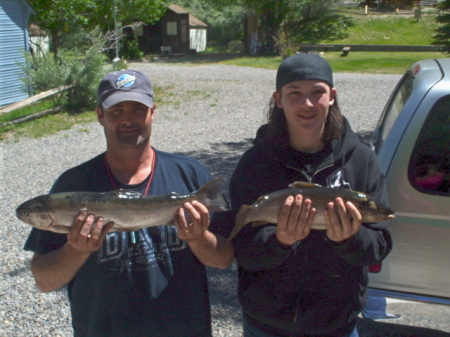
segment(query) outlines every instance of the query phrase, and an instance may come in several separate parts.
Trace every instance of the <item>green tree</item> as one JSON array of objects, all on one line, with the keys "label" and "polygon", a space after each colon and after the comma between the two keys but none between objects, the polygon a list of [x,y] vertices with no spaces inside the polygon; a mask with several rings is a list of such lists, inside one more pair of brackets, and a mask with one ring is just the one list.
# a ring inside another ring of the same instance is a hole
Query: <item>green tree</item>
[{"label": "green tree", "polygon": [[247,15],[247,11],[242,6],[236,5],[229,5],[221,7],[204,0],[173,0],[172,3],[179,5],[201,20],[208,24],[208,40],[218,44],[223,45],[233,40],[243,40],[243,28],[242,21]]},{"label": "green tree", "polygon": [[88,30],[98,26],[103,30],[114,30],[114,3],[116,3],[117,15],[117,21],[122,25],[129,25],[135,22],[140,21],[147,23],[153,23],[159,19],[165,12],[166,6],[162,0],[53,0],[30,0],[30,2],[37,13],[33,18],[34,22],[50,33],[52,41],[52,50],[56,59],[58,55],[58,49],[61,47],[64,37],[70,34],[81,27]]},{"label": "green tree", "polygon": [[335,6],[341,1],[335,0],[307,0],[298,3],[290,13],[281,28],[290,39],[297,44],[316,44],[326,40],[331,41],[347,37],[346,30],[354,24],[350,18],[335,11]]},{"label": "green tree", "polygon": [[450,14],[449,9],[450,11],[450,0],[444,0],[438,3],[439,15],[436,17],[436,21],[441,25],[435,31],[432,44],[435,45],[440,46],[443,53],[450,54]]},{"label": "green tree", "polygon": [[211,0],[215,3],[221,6],[230,5],[237,5],[241,6],[246,10],[248,15],[257,15],[259,22],[259,38],[263,43],[263,49],[268,50],[272,50],[274,45],[274,41],[273,39],[275,35],[279,30],[281,25],[286,18],[287,14],[290,13],[293,7],[297,3],[302,2],[302,0]]},{"label": "green tree", "polygon": [[330,40],[341,38],[343,33],[352,22],[343,15],[339,14],[334,11],[335,5],[340,4],[341,0],[209,0],[217,6],[239,5],[246,9],[248,14],[253,14],[257,16],[259,20],[259,38],[263,43],[263,48],[267,51],[273,50],[275,42],[281,50],[280,46],[287,46],[293,43],[316,43],[322,40]]}]

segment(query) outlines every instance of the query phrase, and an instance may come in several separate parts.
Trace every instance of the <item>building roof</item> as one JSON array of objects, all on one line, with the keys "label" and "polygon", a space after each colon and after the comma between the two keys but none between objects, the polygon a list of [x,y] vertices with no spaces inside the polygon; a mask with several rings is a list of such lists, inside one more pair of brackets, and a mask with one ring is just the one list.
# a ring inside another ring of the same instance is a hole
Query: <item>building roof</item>
[{"label": "building roof", "polygon": [[189,26],[192,27],[207,27],[207,24],[202,21],[191,14],[187,11],[181,7],[175,4],[172,4],[168,6],[168,8],[177,14],[189,14]]},{"label": "building roof", "polygon": [[169,9],[170,9],[174,12],[178,14],[184,14],[189,13],[186,10],[179,6],[175,4],[171,4],[170,6],[169,4]]},{"label": "building roof", "polygon": [[207,27],[207,24],[202,21],[191,14],[189,12],[189,24],[192,28],[192,26],[201,27]]}]

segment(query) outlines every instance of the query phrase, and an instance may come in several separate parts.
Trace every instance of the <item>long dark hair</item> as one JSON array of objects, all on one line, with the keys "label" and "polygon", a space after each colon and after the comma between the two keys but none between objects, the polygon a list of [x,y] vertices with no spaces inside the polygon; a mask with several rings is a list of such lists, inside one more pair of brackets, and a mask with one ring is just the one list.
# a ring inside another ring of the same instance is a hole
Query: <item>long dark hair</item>
[{"label": "long dark hair", "polygon": [[[272,97],[269,104],[269,110],[267,114],[267,120],[268,124],[264,125],[264,130],[259,130],[262,141],[263,140],[272,142],[287,146],[290,144],[286,117],[283,109],[278,107],[274,99]],[[335,139],[342,137],[344,126],[344,120],[338,104],[337,97],[335,96],[333,105],[330,106],[322,138],[323,142],[329,142]]]}]

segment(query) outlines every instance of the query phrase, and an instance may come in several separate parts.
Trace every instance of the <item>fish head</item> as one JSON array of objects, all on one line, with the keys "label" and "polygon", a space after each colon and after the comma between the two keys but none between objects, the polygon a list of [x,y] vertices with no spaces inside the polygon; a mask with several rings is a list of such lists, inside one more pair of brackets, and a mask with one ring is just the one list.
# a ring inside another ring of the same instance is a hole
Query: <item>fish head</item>
[{"label": "fish head", "polygon": [[380,222],[387,221],[391,220],[395,218],[395,211],[391,208],[376,200],[369,196],[365,196],[367,197],[360,201],[358,208],[363,218],[363,222]]},{"label": "fish head", "polygon": [[49,230],[54,223],[54,217],[51,212],[48,208],[45,202],[45,196],[40,196],[27,201],[18,206],[16,210],[16,215],[19,219],[28,224],[35,227],[40,229]]}]

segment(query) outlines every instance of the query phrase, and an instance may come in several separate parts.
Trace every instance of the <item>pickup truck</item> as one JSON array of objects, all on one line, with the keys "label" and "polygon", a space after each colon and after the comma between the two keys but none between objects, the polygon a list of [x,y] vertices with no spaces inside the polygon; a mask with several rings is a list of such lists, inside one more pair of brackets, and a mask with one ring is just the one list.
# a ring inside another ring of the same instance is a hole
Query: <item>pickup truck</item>
[{"label": "pickup truck", "polygon": [[450,58],[419,61],[412,65],[403,76],[392,93],[382,113],[370,142],[373,149],[378,155],[380,163],[385,174],[390,205],[396,212],[396,218],[390,222],[389,227],[393,237],[394,248],[375,273],[369,275],[371,292],[380,295],[408,300],[423,301],[450,305]]}]

